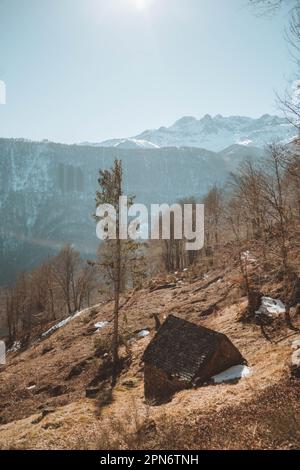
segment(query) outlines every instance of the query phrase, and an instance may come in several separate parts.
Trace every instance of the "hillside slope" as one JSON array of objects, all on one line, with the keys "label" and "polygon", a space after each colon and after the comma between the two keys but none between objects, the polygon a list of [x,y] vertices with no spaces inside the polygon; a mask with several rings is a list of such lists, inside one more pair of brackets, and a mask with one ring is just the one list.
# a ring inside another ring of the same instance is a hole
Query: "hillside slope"
[{"label": "hillside slope", "polygon": [[[196,272],[187,272],[161,279],[122,300],[122,333],[127,338],[126,347],[122,347],[123,367],[111,402],[105,403],[105,390],[96,401],[86,398],[86,389],[92,386],[100,389],[107,377],[105,346],[111,332],[112,314],[112,302],[101,304],[83,312],[65,326],[43,340],[37,340],[27,351],[9,354],[7,366],[0,372],[0,448],[60,449],[65,448],[265,448],[300,446],[299,426],[293,422],[300,417],[299,400],[299,383],[290,379],[289,366],[292,340],[300,339],[300,334],[285,327],[273,331],[272,343],[263,337],[259,326],[241,322],[240,318],[247,302],[239,285],[239,272],[234,264],[225,268],[225,263],[223,268],[207,273],[204,277]],[[248,361],[252,375],[234,383],[207,386],[178,393],[169,404],[151,408],[144,403],[142,353],[155,333],[153,313],[157,313],[162,320],[170,313],[227,334]],[[262,292],[275,298],[280,296],[281,285],[266,274]],[[300,326],[299,315],[292,319],[295,325]],[[176,287],[166,288],[166,282],[175,282]],[[149,336],[138,335],[143,330],[150,331]]]}]

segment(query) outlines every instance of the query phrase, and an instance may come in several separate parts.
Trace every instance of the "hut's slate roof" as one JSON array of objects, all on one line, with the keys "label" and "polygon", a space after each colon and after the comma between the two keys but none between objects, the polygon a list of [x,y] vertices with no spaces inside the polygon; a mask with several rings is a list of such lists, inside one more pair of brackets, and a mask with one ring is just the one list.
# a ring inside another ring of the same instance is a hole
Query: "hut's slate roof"
[{"label": "hut's slate roof", "polygon": [[148,364],[162,370],[171,377],[179,380],[188,381],[193,381],[201,367],[214,354],[223,338],[228,339],[225,335],[195,324],[174,316],[170,315],[163,324],[154,338],[145,350],[143,357],[143,361]]}]

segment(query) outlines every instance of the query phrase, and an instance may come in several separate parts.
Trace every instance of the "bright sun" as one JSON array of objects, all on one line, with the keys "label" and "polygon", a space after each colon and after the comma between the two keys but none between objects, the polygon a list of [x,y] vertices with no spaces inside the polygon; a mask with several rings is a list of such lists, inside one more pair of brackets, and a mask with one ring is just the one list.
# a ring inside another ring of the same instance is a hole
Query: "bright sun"
[{"label": "bright sun", "polygon": [[147,8],[149,6],[150,0],[135,0],[136,6],[138,10],[143,10]]}]

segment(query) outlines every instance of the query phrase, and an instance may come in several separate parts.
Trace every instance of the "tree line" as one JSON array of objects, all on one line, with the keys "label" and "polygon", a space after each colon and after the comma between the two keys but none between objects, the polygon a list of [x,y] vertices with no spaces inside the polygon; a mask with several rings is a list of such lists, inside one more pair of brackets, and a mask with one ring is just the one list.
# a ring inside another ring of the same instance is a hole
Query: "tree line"
[{"label": "tree line", "polygon": [[79,252],[69,245],[61,249],[57,256],[47,259],[43,264],[29,272],[20,274],[13,286],[4,289],[5,310],[8,332],[8,341],[11,345],[16,339],[21,339],[24,346],[30,342],[33,327],[43,328],[45,324],[75,313],[91,303],[91,296],[97,285],[97,276],[94,266],[82,259]]}]

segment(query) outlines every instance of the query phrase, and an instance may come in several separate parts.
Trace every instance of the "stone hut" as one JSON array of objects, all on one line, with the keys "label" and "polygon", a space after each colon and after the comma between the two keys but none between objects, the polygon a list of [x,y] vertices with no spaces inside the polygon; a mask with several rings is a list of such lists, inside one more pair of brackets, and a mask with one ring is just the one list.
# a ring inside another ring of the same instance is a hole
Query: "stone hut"
[{"label": "stone hut", "polygon": [[181,390],[201,385],[208,381],[211,377],[220,373],[233,366],[246,363],[239,351],[225,335],[187,321],[170,314],[146,349],[143,356],[144,365],[144,380],[145,398],[148,402],[157,404],[169,401],[175,393]]}]

